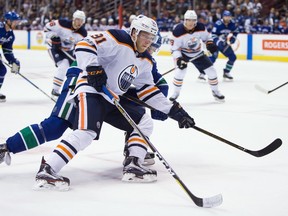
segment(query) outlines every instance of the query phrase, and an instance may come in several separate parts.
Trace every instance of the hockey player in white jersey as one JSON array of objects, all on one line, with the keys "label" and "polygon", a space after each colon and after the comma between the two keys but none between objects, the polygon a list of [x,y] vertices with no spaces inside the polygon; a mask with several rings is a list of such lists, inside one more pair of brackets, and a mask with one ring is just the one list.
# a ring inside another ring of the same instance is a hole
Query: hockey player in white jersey
[{"label": "hockey player in white jersey", "polygon": [[[139,99],[161,111],[178,122],[180,128],[189,128],[195,125],[194,121],[184,109],[176,102],[171,104],[155,85],[153,79],[151,72],[152,68],[151,56],[146,50],[154,40],[158,30],[156,22],[146,16],[140,15],[132,22],[131,27],[130,36],[125,30],[109,30],[105,32],[86,37],[76,45],[75,52],[76,58],[79,66],[83,71],[78,80],[74,95],[73,95],[77,109],[75,129],[72,133],[66,136],[54,150],[46,162],[43,157],[39,172],[36,174],[36,187],[41,188],[60,185],[69,185],[69,179],[58,175],[58,173],[79,151],[85,149],[94,139],[98,140],[103,122],[105,122],[119,129],[130,132],[131,139],[129,150],[129,155],[124,164],[122,181],[130,181],[151,182],[156,180],[157,174],[155,170],[149,169],[141,165],[147,152],[147,144],[139,134],[135,131],[118,110],[111,101],[102,91],[103,84],[119,96],[125,93],[132,84],[135,86]],[[136,123],[144,135],[148,137],[152,134],[153,123],[150,117],[141,109],[124,101],[121,105]]]},{"label": "hockey player in white jersey", "polygon": [[53,85],[51,94],[58,97],[60,94],[61,88],[63,84],[67,70],[73,61],[74,55],[73,55],[75,44],[87,36],[87,32],[84,27],[86,17],[84,12],[78,10],[73,13],[73,19],[71,20],[61,19],[57,20],[53,20],[45,25],[44,30],[46,34],[46,39],[49,46],[48,52],[50,56],[53,60],[57,68],[53,80]]},{"label": "hockey player in white jersey", "polygon": [[189,61],[193,63],[196,68],[200,71],[204,71],[208,78],[208,82],[212,91],[212,94],[216,100],[224,101],[224,95],[222,95],[218,89],[218,81],[217,74],[212,62],[210,60],[204,53],[204,47],[202,42],[206,43],[207,48],[212,54],[217,50],[217,46],[213,42],[212,36],[205,28],[204,24],[197,22],[197,15],[194,10],[187,10],[184,16],[184,22],[177,25],[172,32],[173,36],[171,49],[173,57],[177,67],[175,71],[173,83],[174,91],[170,98],[171,101],[175,101],[178,97],[180,93],[182,87],[183,81],[187,71],[187,64]]}]

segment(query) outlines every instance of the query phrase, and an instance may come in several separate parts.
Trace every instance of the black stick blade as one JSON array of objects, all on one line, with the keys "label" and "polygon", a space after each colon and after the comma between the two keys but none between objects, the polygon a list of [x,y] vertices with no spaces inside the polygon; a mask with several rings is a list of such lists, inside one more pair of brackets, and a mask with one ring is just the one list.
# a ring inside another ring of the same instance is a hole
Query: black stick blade
[{"label": "black stick blade", "polygon": [[279,148],[282,144],[282,140],[279,138],[278,138],[275,140],[270,144],[264,148],[260,150],[257,151],[247,150],[247,152],[256,157],[261,157],[271,153],[272,152]]}]

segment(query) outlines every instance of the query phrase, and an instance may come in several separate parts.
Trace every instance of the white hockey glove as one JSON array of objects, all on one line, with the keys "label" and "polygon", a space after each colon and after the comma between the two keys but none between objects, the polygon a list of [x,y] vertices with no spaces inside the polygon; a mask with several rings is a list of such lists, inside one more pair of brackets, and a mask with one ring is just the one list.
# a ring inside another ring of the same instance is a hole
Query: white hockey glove
[{"label": "white hockey glove", "polygon": [[20,69],[20,64],[19,60],[16,59],[12,64],[11,68],[11,72],[17,74],[19,73]]}]

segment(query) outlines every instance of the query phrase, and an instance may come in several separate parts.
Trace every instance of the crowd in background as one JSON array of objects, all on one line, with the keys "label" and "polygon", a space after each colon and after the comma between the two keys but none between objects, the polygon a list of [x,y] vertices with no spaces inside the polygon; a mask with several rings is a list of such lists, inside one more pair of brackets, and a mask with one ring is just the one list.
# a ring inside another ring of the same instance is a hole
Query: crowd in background
[{"label": "crowd in background", "polygon": [[[176,24],[183,21],[183,15],[187,9],[194,9],[198,15],[199,21],[204,23],[210,31],[215,22],[220,19],[223,11],[228,9],[232,14],[234,19],[241,33],[288,34],[288,10],[287,1],[272,1],[274,4],[266,0],[205,0],[197,1],[192,4],[193,1],[185,0],[161,0],[159,5],[157,0],[151,0],[150,7],[148,7],[148,1],[143,0],[127,1],[123,0],[123,16],[124,26],[129,26],[129,17],[133,14],[137,15],[142,14],[149,16],[156,20],[161,31],[171,31]],[[19,1],[13,0],[9,2],[8,10],[16,11],[22,17],[22,21],[18,28],[24,30],[41,30],[46,23],[52,20],[61,18],[70,19],[74,11],[78,9],[84,11],[87,17],[85,27],[88,30],[106,30],[112,28],[119,28],[119,18],[118,11],[112,7],[109,11],[107,5],[112,0],[88,0],[84,1],[78,0],[33,0],[27,0]],[[3,16],[7,9],[4,5],[5,1],[0,0],[0,10]],[[125,2],[130,3],[125,5]]]}]

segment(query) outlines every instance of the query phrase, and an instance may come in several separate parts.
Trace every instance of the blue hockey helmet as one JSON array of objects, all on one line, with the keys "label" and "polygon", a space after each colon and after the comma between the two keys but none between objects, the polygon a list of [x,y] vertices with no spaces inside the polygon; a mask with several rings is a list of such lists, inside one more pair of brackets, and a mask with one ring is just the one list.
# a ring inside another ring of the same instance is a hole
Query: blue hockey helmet
[{"label": "blue hockey helmet", "polygon": [[231,18],[232,15],[230,11],[226,10],[225,10],[222,15],[222,17],[226,16],[230,16]]},{"label": "blue hockey helmet", "polygon": [[5,20],[12,20],[10,21],[20,20],[20,17],[16,12],[10,11],[6,13],[5,14],[4,16]]}]

